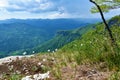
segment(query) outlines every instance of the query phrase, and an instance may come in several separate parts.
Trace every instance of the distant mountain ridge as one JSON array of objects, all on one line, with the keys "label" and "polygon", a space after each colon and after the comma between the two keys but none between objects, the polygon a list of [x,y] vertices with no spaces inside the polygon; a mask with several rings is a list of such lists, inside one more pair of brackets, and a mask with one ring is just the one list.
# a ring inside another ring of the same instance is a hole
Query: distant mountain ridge
[{"label": "distant mountain ridge", "polygon": [[[97,24],[86,25],[88,26],[78,28],[76,29],[63,31],[59,31],[57,32],[55,37],[52,39],[48,41],[42,45],[38,46],[33,49],[34,50],[38,52],[47,52],[47,50],[51,50],[51,52],[56,50],[54,49],[58,49],[71,42],[78,39],[78,40],[81,39],[82,36],[88,32],[92,30],[96,30],[97,26],[100,26],[104,23],[95,23]],[[120,24],[120,16],[116,16],[114,17],[109,20],[108,19],[108,24],[111,28],[111,26],[116,26],[117,27],[118,26],[119,28]]]},{"label": "distant mountain ridge", "polygon": [[6,20],[0,21],[0,45],[1,43],[0,48],[0,57],[5,57],[3,56],[11,55],[12,52],[19,51],[27,51],[25,50],[30,49],[42,44],[45,42],[46,42],[54,37],[56,32],[60,30],[69,30],[84,26],[92,23],[98,21],[98,18],[97,20],[95,19],[84,20],[78,19],[30,19],[26,20],[14,19],[8,19],[10,20]]},{"label": "distant mountain ridge", "polygon": [[0,24],[4,24],[8,23],[6,24],[11,23],[29,23],[33,22],[31,23],[35,22],[34,23],[38,22],[42,22],[40,21],[48,23],[45,21],[50,21],[48,22],[53,21],[53,22],[60,21],[64,21],[62,20],[67,21],[71,21],[72,20],[77,22],[86,23],[92,23],[99,22],[102,20],[98,18],[65,18],[51,19],[16,19],[14,18],[12,19],[0,20]]}]

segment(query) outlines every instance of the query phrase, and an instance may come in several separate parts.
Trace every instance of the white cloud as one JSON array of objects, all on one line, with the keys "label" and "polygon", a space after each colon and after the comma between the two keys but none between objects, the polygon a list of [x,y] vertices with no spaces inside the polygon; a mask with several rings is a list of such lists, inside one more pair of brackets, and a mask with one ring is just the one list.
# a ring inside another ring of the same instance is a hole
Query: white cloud
[{"label": "white cloud", "polygon": [[6,0],[0,0],[0,8],[3,8],[8,6],[8,1]]},{"label": "white cloud", "polygon": [[[99,14],[92,14],[90,13],[90,9],[92,5],[93,4],[88,1],[90,0],[72,0],[74,1],[66,0],[0,0],[0,19],[17,18],[21,19],[26,18],[52,18],[50,19],[57,18],[82,18],[80,17],[85,18],[92,18],[96,17],[95,18],[99,17]],[[119,14],[119,11],[114,11],[110,14],[106,14],[105,16],[109,17],[115,15],[115,14]]]},{"label": "white cloud", "polygon": [[49,15],[49,18],[53,19],[56,18],[69,18],[70,17],[69,14],[65,13],[62,13],[62,14],[58,12],[54,13],[53,13]]},{"label": "white cloud", "polygon": [[17,12],[22,11],[26,11],[30,12],[28,11],[33,12],[37,12],[35,13],[43,12],[47,12],[51,10],[54,10],[55,8],[53,2],[52,2],[49,0],[0,0],[0,9],[4,9],[8,11],[9,12],[17,11]]},{"label": "white cloud", "polygon": [[39,7],[41,10],[45,10],[51,8],[49,7],[53,6],[53,3],[51,2],[45,2],[47,3],[43,3],[39,5]]}]

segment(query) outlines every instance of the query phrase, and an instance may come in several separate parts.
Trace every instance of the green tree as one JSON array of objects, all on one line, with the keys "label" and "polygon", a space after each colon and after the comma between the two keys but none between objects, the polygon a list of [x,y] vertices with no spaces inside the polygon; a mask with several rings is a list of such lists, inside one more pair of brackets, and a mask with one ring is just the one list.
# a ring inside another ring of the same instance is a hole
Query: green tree
[{"label": "green tree", "polygon": [[112,34],[112,32],[109,27],[105,19],[103,12],[109,12],[109,10],[113,9],[120,8],[120,0],[88,0],[91,2],[96,6],[94,7],[92,7],[91,12],[93,13],[100,12],[101,17],[105,25],[105,26],[109,33],[110,39],[111,37],[112,44],[116,45],[115,40]]}]

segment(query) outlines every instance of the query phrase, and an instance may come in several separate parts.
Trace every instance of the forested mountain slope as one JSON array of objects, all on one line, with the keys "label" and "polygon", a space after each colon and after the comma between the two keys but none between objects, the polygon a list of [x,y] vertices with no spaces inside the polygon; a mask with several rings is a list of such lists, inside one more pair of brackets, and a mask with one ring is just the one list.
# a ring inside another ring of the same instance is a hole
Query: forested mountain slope
[{"label": "forested mountain slope", "polygon": [[85,21],[81,19],[32,19],[24,20],[14,19],[10,19],[8,20],[0,21],[0,52],[1,56],[0,57],[7,56],[7,55],[11,55],[12,51],[13,52],[21,50],[19,51],[25,51],[27,49],[31,49],[37,46],[42,44],[42,43],[46,42],[52,38],[53,38],[56,32],[60,30],[69,30],[77,28],[81,26],[82,26],[92,23],[91,20],[96,21],[96,19],[89,20]]}]

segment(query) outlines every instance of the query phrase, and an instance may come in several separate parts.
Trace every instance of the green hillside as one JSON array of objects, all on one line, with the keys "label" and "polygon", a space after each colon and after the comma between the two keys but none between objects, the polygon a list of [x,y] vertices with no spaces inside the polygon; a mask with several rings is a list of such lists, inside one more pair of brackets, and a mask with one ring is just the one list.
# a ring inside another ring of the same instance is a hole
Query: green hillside
[{"label": "green hillside", "polygon": [[[103,34],[107,34],[104,27],[101,27],[99,28],[99,26],[103,26],[103,24],[102,23],[98,23],[98,24],[91,25],[87,25],[87,26],[71,30],[62,31],[58,31],[55,36],[56,37],[52,37],[54,38],[50,40],[45,43],[44,44],[34,48],[33,50],[32,48],[32,51],[41,52],[47,52],[47,50],[51,50],[51,52],[55,50],[56,49],[58,49],[64,46],[64,45],[69,43],[70,42],[75,40],[76,39],[81,39],[81,36],[85,34],[87,32],[91,30],[97,30],[101,30],[100,31],[97,32],[93,34],[100,33],[98,32],[100,32],[102,35]],[[120,21],[119,22],[120,18],[119,16],[116,16],[114,17],[108,21],[108,24],[111,26],[120,26],[120,23],[119,25]],[[91,38],[92,35],[89,34],[91,34],[93,33],[88,33],[88,35],[87,34],[85,38],[85,40],[87,36],[89,35],[90,35],[91,39],[92,37]],[[102,29],[103,29],[103,31],[103,32],[101,32],[102,30],[99,29]],[[97,25],[97,29],[95,28]],[[98,36],[100,34],[97,35],[95,36]],[[109,35],[105,35],[107,36]]]},{"label": "green hillside", "polygon": [[35,27],[28,24],[22,23],[12,23],[8,24],[0,24],[0,53],[1,51],[2,55],[0,55],[0,57],[3,57],[9,55],[9,53],[17,50],[24,50],[28,48],[32,48],[43,42],[48,40],[48,38],[49,40],[51,36],[50,35],[52,34],[48,35],[44,33],[47,33],[43,30]]},{"label": "green hillside", "polygon": [[78,39],[84,34],[90,30],[95,28],[93,27],[96,25],[87,25],[87,26],[75,29],[72,30],[60,31],[57,32],[54,38],[48,41],[42,45],[39,46],[33,49],[33,51],[40,52],[47,52],[49,49],[51,52],[54,51],[56,49],[58,49],[62,47],[66,44],[76,39]]},{"label": "green hillside", "polygon": [[[117,44],[117,46],[116,46],[112,44],[109,35],[108,37],[108,33],[106,29],[105,28],[103,23],[98,23],[96,27],[96,29],[90,31],[83,35],[81,39],[76,40],[64,46],[61,50],[62,52],[69,53],[68,55],[69,55],[73,54],[75,58],[79,64],[87,60],[88,62],[97,63],[101,62],[105,62],[108,67],[113,69],[113,67],[116,69],[120,69],[120,48],[119,50],[120,46],[120,16],[115,16],[117,17],[114,17],[108,21],[108,22],[111,27],[112,32]],[[110,23],[112,22],[113,24]]]}]

